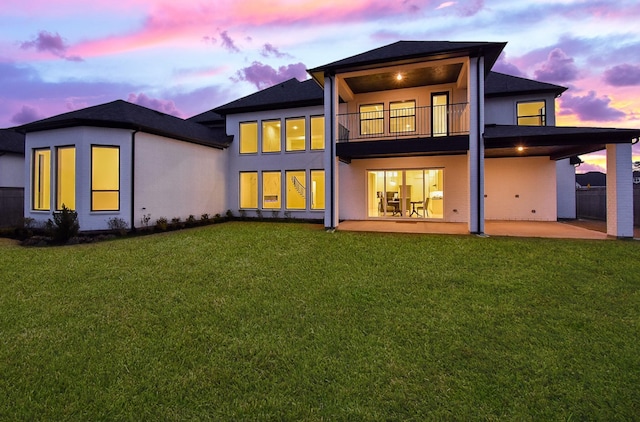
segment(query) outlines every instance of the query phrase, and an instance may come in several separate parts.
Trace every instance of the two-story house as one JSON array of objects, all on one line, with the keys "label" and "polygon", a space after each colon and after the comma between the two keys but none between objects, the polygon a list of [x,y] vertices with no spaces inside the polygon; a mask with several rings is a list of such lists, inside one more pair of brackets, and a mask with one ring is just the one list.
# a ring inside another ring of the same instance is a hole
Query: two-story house
[{"label": "two-story house", "polygon": [[[567,88],[490,71],[506,44],[485,42],[402,41],[308,70],[312,78],[303,82],[291,79],[183,121],[122,102],[80,110],[24,126],[27,153],[25,201],[25,215],[42,219],[60,205],[60,191],[77,196],[81,227],[100,228],[108,218],[123,218],[132,226],[138,226],[141,216],[186,218],[187,214],[238,212],[250,216],[307,218],[321,220],[327,229],[337,228],[342,220],[376,220],[464,222],[470,233],[483,233],[485,219],[554,221],[560,218],[575,218],[575,177],[573,165],[578,155],[606,149],[608,162],[608,233],[620,237],[633,236],[630,170],[632,140],[640,136],[640,130],[555,127],[555,100]],[[38,191],[43,176],[39,172],[49,173],[43,188],[51,195],[41,202]],[[74,162],[73,177],[59,171],[60,162]],[[63,178],[81,180],[72,187],[59,181]],[[192,159],[198,174],[186,172]],[[108,173],[117,160],[119,170]]]}]

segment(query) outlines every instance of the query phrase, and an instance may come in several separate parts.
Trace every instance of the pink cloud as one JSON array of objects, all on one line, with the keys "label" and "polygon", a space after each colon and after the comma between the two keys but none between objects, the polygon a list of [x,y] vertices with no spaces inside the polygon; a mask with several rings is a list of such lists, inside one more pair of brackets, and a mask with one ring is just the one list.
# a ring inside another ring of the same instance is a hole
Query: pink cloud
[{"label": "pink cloud", "polygon": [[254,60],[251,66],[243,68],[236,73],[236,77],[231,79],[235,81],[246,81],[251,83],[259,89],[263,89],[292,78],[304,81],[307,77],[306,66],[302,63],[291,64],[286,66],[280,66],[277,70],[270,66]]},{"label": "pink cloud", "polygon": [[636,66],[628,64],[621,64],[608,69],[604,72],[604,79],[607,84],[614,86],[636,86],[640,85],[640,66]]},{"label": "pink cloud", "polygon": [[31,49],[35,49],[40,52],[48,52],[66,60],[73,61],[82,61],[83,59],[78,56],[71,56],[67,55],[68,47],[62,38],[58,33],[53,34],[46,31],[40,31],[36,38],[30,41],[24,42],[20,44],[20,47],[25,50]]},{"label": "pink cloud", "polygon": [[607,96],[597,97],[595,91],[590,91],[586,96],[576,96],[569,94],[564,94],[560,99],[561,106],[560,115],[568,115],[573,114],[583,121],[596,121],[600,122],[615,121],[619,121],[624,119],[627,114],[610,106],[611,101]]},{"label": "pink cloud", "polygon": [[522,77],[527,77],[516,65],[511,63],[507,61],[505,53],[502,53],[499,57],[492,69],[492,70],[510,75]]},{"label": "pink cloud", "polygon": [[128,97],[127,101],[145,107],[159,111],[163,113],[181,117],[184,115],[178,110],[173,101],[167,100],[155,99],[147,96],[146,94],[142,93],[139,94],[131,93]]},{"label": "pink cloud", "polygon": [[546,62],[542,64],[542,66],[534,72],[535,78],[542,81],[558,83],[568,82],[574,80],[578,77],[578,68],[574,63],[574,59],[566,55],[564,51],[559,48],[554,48],[549,54]]}]

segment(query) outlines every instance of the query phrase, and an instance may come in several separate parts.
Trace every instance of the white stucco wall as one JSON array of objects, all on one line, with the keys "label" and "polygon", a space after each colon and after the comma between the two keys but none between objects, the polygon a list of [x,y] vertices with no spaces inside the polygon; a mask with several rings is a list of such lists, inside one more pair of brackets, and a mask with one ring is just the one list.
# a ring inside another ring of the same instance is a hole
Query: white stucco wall
[{"label": "white stucco wall", "polygon": [[367,219],[367,172],[371,170],[403,170],[431,168],[444,170],[443,178],[444,188],[444,217],[442,221],[451,222],[466,222],[468,212],[467,155],[451,156],[416,157],[396,158],[386,158],[362,160],[353,160],[350,164],[340,163],[339,170],[339,201],[340,207],[339,218],[346,220],[360,220]]},{"label": "white stucco wall", "polygon": [[[234,140],[229,149],[228,160],[227,187],[227,196],[226,209],[231,209],[237,216],[239,212],[239,174],[243,171],[258,171],[258,197],[262,198],[261,173],[267,171],[281,171],[282,179],[281,196],[285,200],[285,171],[306,171],[306,181],[310,181],[310,170],[324,170],[323,158],[324,150],[310,150],[310,117],[324,115],[324,110],[322,106],[234,114],[227,116],[227,134],[234,136]],[[285,119],[305,117],[307,134],[306,151],[285,152]],[[260,151],[262,129],[260,122],[264,120],[274,120],[281,119],[281,151],[276,153],[264,153]],[[258,152],[254,154],[239,154],[239,128],[240,122],[258,121]],[[287,210],[283,199],[282,207],[279,211],[279,216],[283,217],[286,210],[292,218],[309,219],[324,219],[324,210],[311,210],[307,199],[307,210]],[[245,210],[246,216],[256,216],[255,210]],[[264,217],[271,217],[273,209],[263,211]]]},{"label": "white stucco wall", "polygon": [[184,221],[191,215],[199,219],[204,212],[212,216],[219,214],[223,215],[226,211],[227,167],[227,151],[145,133],[136,133],[135,138],[135,185],[133,201],[134,213],[133,219],[136,227],[142,227],[142,216],[149,215],[149,225],[153,225],[158,218],[163,217],[169,220],[177,217]]},{"label": "white stucco wall", "polygon": [[570,159],[564,159],[556,162],[557,194],[557,218],[562,219],[576,219],[576,190],[575,167],[570,163]]},{"label": "white stucco wall", "polygon": [[[25,193],[25,217],[29,217],[41,222],[45,222],[50,218],[55,207],[55,192],[56,180],[55,161],[56,147],[63,146],[76,146],[76,209],[81,230],[85,231],[106,229],[108,220],[112,218],[121,218],[130,224],[131,174],[131,130],[88,127],[74,127],[39,132],[27,133],[25,143],[25,154],[26,158],[24,167]],[[109,211],[91,212],[91,149],[92,145],[120,146],[120,182],[119,211]],[[34,148],[51,148],[51,204],[50,211],[33,211],[32,204],[31,182],[33,159],[33,152]]]},{"label": "white stucco wall", "polygon": [[25,175],[24,167],[25,165],[25,158],[23,154],[5,153],[4,155],[0,155],[0,187],[13,187],[20,188],[24,187]]},{"label": "white stucco wall", "polygon": [[521,158],[494,158],[485,160],[485,219],[490,220],[520,220],[557,221],[556,192],[556,163],[547,157],[523,157]]}]

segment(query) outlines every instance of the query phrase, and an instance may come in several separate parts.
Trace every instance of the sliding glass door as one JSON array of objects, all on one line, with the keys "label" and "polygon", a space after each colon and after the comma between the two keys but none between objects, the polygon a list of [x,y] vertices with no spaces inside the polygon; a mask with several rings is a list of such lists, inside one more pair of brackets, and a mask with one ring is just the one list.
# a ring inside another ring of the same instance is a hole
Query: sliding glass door
[{"label": "sliding glass door", "polygon": [[413,219],[443,219],[443,169],[399,169],[395,170],[374,170],[368,171],[367,202],[367,216],[373,218],[377,217]]}]

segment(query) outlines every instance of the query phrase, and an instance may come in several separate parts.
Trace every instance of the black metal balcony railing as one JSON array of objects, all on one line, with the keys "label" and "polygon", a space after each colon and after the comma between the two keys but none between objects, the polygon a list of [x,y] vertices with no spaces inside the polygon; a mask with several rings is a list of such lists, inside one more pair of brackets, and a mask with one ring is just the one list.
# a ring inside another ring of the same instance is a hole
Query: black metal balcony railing
[{"label": "black metal balcony railing", "polygon": [[455,104],[439,106],[416,107],[400,109],[382,110],[359,113],[338,114],[339,127],[338,142],[345,142],[369,140],[381,140],[411,138],[451,136],[469,134],[469,120],[468,103]]}]

